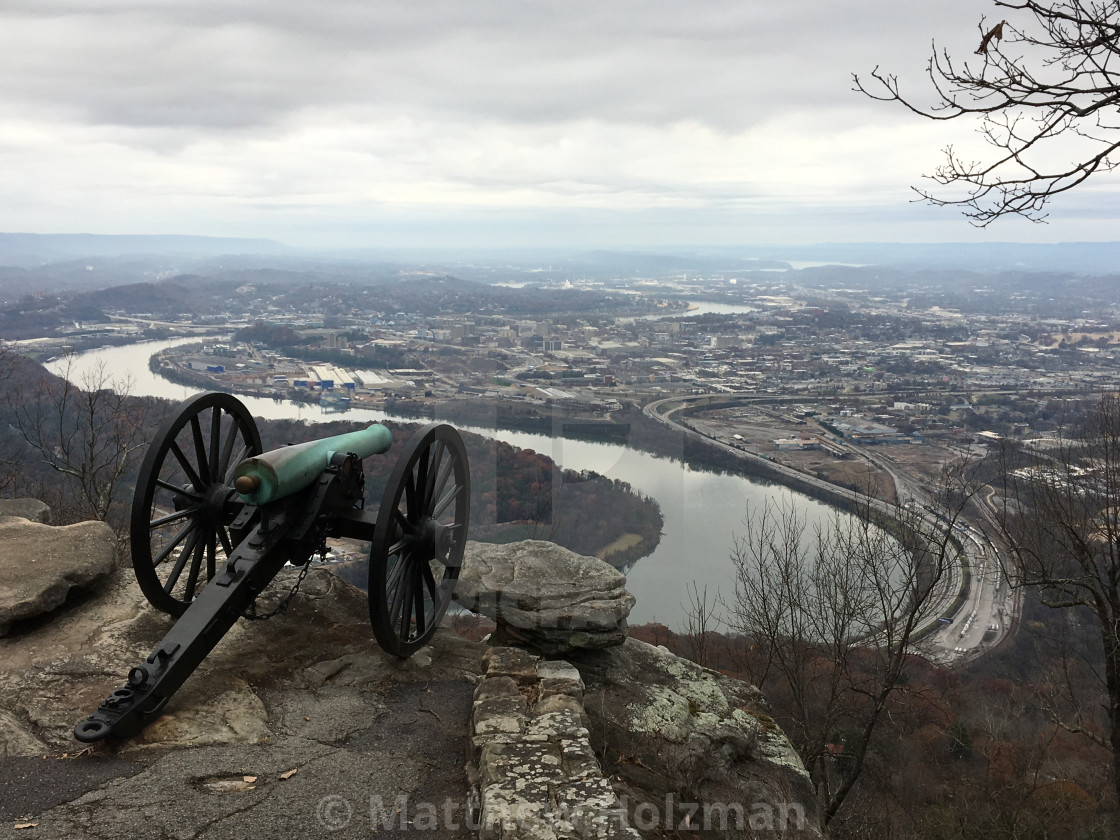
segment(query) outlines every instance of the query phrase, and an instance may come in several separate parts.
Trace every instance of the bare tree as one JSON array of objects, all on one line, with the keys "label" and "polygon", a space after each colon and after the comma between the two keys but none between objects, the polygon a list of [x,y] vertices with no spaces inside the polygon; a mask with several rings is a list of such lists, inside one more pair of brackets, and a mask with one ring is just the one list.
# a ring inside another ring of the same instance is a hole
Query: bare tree
[{"label": "bare tree", "polygon": [[17,363],[17,354],[12,345],[0,340],[0,383],[5,382],[10,379]]},{"label": "bare tree", "polygon": [[959,464],[947,477],[937,506],[941,519],[918,508],[896,507],[888,511],[869,500],[861,511],[837,515],[811,528],[791,502],[767,502],[761,509],[749,512],[733,552],[736,575],[735,600],[728,623],[741,633],[755,660],[752,678],[782,710],[782,722],[803,760],[819,796],[826,825],[837,816],[864,769],[872,739],[893,694],[904,684],[920,633],[940,616],[939,607],[951,594],[954,571],[961,564],[951,528],[970,495],[963,466]]},{"label": "bare tree", "polygon": [[[6,434],[0,436],[0,495],[11,497],[24,493],[30,485],[24,465],[24,453],[9,440]],[[11,387],[8,383],[12,378],[19,362],[19,355],[11,345],[0,341],[0,386],[6,391]]]},{"label": "bare tree", "polygon": [[688,657],[700,665],[708,667],[713,637],[721,623],[719,598],[709,597],[707,585],[701,590],[694,579],[686,585],[687,605],[682,605],[685,616],[685,623],[682,630],[688,651]]},{"label": "bare tree", "polygon": [[1100,678],[1105,704],[1086,704],[1065,675],[1053,682],[1059,688],[1046,704],[1056,721],[1067,729],[1084,735],[1112,750],[1114,783],[1120,798],[1120,398],[1110,395],[1103,397],[1080,431],[1060,438],[1056,450],[1036,453],[1005,449],[1001,459],[1002,496],[1000,522],[1013,555],[1006,572],[1015,585],[1034,588],[1045,606],[1071,611],[1071,621],[1084,614],[1097,624],[1105,664]]},{"label": "bare tree", "polygon": [[1078,186],[1097,173],[1114,169],[1120,138],[1120,5],[1115,0],[993,0],[1000,15],[1011,19],[979,22],[977,58],[958,61],[935,45],[927,69],[934,90],[931,104],[920,104],[918,97],[903,94],[897,77],[874,68],[870,84],[853,74],[855,89],[875,99],[900,103],[914,113],[933,120],[976,119],[980,134],[993,151],[987,159],[976,161],[960,155],[951,145],[945,149],[945,161],[929,177],[945,190],[915,189],[924,200],[939,206],[958,206],[976,226],[985,226],[1001,216],[1016,215],[1042,222],[1050,198]]},{"label": "bare tree", "polygon": [[109,521],[113,518],[123,480],[141,448],[147,445],[150,429],[145,428],[150,402],[130,396],[130,381],[114,377],[102,365],[77,375],[71,382],[75,360],[69,356],[61,378],[43,375],[33,385],[8,389],[7,401],[18,432],[40,460],[62,477],[73,500],[71,515]]}]

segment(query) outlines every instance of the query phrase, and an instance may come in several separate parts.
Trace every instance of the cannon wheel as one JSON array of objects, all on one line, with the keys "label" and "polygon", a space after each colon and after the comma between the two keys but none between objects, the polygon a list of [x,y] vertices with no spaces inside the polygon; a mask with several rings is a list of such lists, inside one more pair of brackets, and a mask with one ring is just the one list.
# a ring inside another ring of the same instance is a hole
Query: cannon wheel
[{"label": "cannon wheel", "polygon": [[260,434],[250,413],[240,401],[225,393],[203,393],[182,402],[174,414],[160,427],[141,465],[131,513],[131,548],[133,568],[142,591],[154,607],[178,617],[233,550],[228,526],[240,509],[230,475],[243,458],[262,453]]},{"label": "cannon wheel", "polygon": [[448,425],[430,424],[416,431],[393,469],[380,506],[370,556],[368,589],[371,621],[376,639],[385,651],[405,659],[424,645],[434,633],[448,607],[462,561],[468,528],[470,492],[468,464],[464,444],[458,432]]}]

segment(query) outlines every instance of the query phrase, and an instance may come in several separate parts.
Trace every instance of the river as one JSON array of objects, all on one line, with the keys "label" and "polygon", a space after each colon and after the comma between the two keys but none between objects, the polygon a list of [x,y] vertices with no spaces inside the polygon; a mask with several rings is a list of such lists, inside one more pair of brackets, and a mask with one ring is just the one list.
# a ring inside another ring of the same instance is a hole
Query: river
[{"label": "river", "polygon": [[[693,469],[685,464],[618,445],[586,442],[526,433],[467,427],[462,428],[547,455],[566,469],[594,471],[629,483],[636,491],[659,502],[664,519],[663,536],[653,553],[637,561],[628,574],[628,587],[638,600],[630,618],[632,623],[659,621],[676,630],[684,623],[687,584],[694,581],[712,597],[719,593],[729,601],[734,593],[733,566],[729,559],[747,507],[761,505],[768,496],[793,499],[810,522],[827,517],[832,511],[826,505],[783,488],[763,485],[741,477],[719,475]],[[199,390],[167,381],[148,370],[148,357],[166,347],[199,341],[195,338],[138,344],[94,350],[77,357],[69,374],[80,385],[82,372],[101,365],[115,377],[130,379],[130,393],[181,400]],[[239,397],[254,415],[270,419],[299,418],[310,422],[346,420],[373,421],[388,419],[412,420],[360,408],[343,414],[323,412],[318,406],[254,397]],[[65,359],[47,365],[55,374],[64,374]]]}]

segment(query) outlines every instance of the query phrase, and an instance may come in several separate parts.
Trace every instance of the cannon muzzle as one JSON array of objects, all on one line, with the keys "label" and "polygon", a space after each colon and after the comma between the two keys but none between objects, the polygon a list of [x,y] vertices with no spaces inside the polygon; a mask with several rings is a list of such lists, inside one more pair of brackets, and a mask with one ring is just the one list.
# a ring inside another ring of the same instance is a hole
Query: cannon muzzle
[{"label": "cannon muzzle", "polygon": [[385,426],[374,423],[365,429],[337,436],[272,450],[242,461],[234,471],[234,487],[250,505],[261,505],[288,496],[306,487],[316,480],[331,463],[331,459],[336,452],[353,453],[360,458],[385,452],[392,444],[392,433]]}]

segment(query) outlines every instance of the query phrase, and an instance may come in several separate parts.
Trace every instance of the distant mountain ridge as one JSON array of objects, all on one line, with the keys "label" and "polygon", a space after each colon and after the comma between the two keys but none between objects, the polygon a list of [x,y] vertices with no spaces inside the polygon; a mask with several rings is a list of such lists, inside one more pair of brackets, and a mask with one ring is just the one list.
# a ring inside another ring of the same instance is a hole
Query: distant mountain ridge
[{"label": "distant mountain ridge", "polygon": [[365,255],[343,248],[330,249],[300,248],[271,239],[182,235],[129,235],[0,233],[0,268],[62,270],[67,262],[115,259],[119,270],[121,259],[161,257],[162,277],[203,268],[192,260],[222,259],[223,267],[251,268],[254,258],[278,260],[273,267],[336,272],[343,268],[360,273],[363,266],[402,268],[421,265],[433,273],[476,274],[484,282],[492,281],[495,267],[549,265],[549,270],[533,269],[532,282],[554,280],[571,272],[627,276],[706,273],[767,269],[778,270],[819,264],[881,266],[910,270],[962,270],[986,273],[1012,271],[1031,272],[1054,271],[1100,275],[1120,274],[1120,242],[1019,243],[1015,242],[897,243],[871,242],[782,245],[753,244],[719,246],[582,249],[574,247],[566,253],[550,249],[521,248],[516,255],[484,248],[449,256],[434,247],[429,255],[413,246],[408,257],[389,248]]},{"label": "distant mountain ridge", "polygon": [[227,254],[263,254],[274,255],[290,252],[290,248],[274,240],[245,238],[180,235],[132,235],[0,233],[0,265],[21,266],[35,266],[47,263],[84,257],[179,253],[195,256],[217,256]]}]

